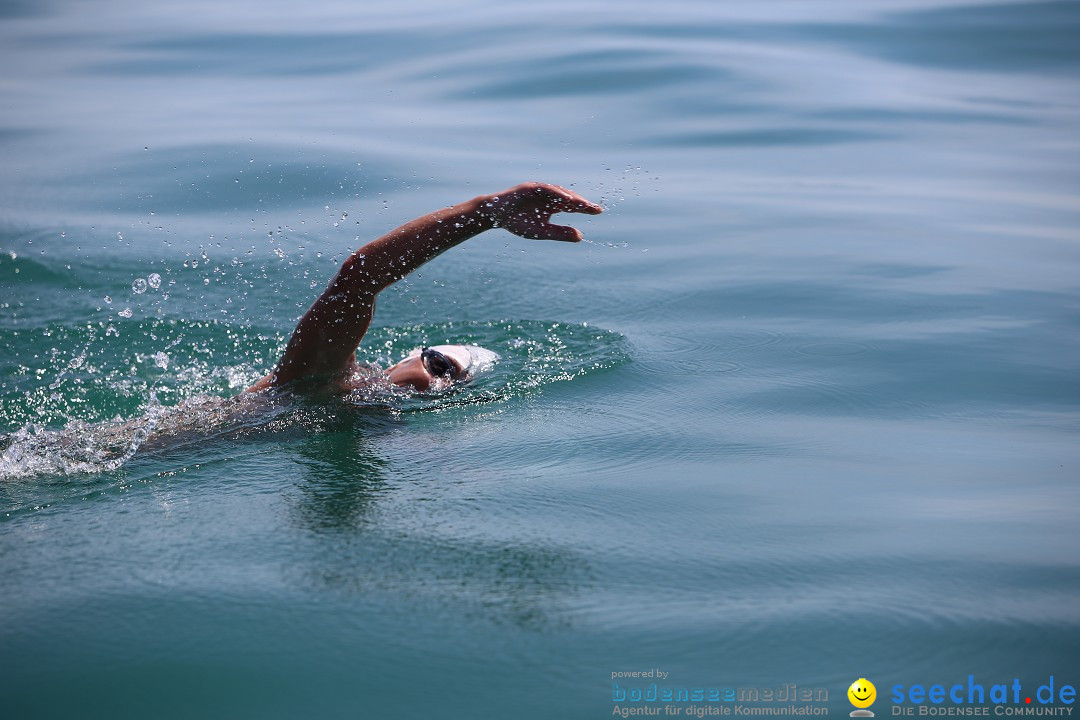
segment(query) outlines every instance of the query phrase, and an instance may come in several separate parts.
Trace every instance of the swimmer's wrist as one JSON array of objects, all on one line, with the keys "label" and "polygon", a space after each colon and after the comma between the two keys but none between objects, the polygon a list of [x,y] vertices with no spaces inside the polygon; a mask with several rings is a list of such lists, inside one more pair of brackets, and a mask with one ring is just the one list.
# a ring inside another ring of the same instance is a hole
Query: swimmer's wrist
[{"label": "swimmer's wrist", "polygon": [[[448,227],[454,228],[457,232],[459,242],[469,237],[497,227],[498,223],[492,212],[492,196],[479,196],[472,199],[433,213],[420,220],[430,219],[443,228]],[[403,228],[408,229],[409,225]]]},{"label": "swimmer's wrist", "polygon": [[499,194],[492,195],[482,195],[462,204],[470,208],[469,212],[471,220],[475,223],[479,233],[499,227],[499,221],[496,214],[496,210],[499,199]]}]

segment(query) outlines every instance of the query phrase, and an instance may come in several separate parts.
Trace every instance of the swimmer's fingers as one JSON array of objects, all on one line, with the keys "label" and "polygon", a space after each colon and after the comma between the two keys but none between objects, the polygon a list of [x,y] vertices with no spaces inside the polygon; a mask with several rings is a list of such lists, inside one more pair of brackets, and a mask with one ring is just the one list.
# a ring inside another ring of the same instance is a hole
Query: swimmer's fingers
[{"label": "swimmer's fingers", "polygon": [[582,232],[573,227],[553,224],[548,221],[550,215],[540,217],[528,218],[522,217],[514,219],[503,224],[503,228],[517,235],[528,239],[551,240],[569,242],[580,242],[583,238]]},{"label": "swimmer's fingers", "polygon": [[603,207],[589,201],[576,193],[561,187],[552,185],[540,185],[541,192],[546,191],[549,195],[548,207],[555,213],[560,212],[579,213],[595,215],[603,212]]}]

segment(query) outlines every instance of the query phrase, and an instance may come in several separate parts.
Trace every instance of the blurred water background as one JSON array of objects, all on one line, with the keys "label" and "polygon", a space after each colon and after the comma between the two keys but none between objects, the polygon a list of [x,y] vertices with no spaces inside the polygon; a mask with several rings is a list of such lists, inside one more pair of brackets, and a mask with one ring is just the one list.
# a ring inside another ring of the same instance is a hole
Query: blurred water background
[{"label": "blurred water background", "polygon": [[[878,683],[880,714],[892,683],[1080,681],[1080,533],[1078,526],[1080,303],[1080,2],[971,3],[945,0],[650,2],[155,3],[7,0],[0,7],[0,672],[6,717],[609,718],[612,672],[661,667],[675,684],[828,687],[832,715],[847,713],[846,687],[859,676]],[[573,247],[489,233],[445,255],[384,295],[360,358],[385,365],[420,343],[479,341],[504,356],[497,370],[463,393],[437,398],[300,398],[239,410],[227,399],[270,368],[298,318],[352,248],[419,214],[531,178],[565,184],[609,209],[579,222],[588,242]]]}]

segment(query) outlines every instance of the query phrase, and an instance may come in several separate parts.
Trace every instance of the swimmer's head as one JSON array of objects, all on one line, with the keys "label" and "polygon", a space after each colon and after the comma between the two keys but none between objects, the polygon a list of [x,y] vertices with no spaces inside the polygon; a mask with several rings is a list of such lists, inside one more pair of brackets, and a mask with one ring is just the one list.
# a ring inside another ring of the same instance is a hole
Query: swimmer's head
[{"label": "swimmer's head", "polygon": [[490,368],[498,359],[498,354],[476,345],[440,345],[413,350],[406,358],[386,370],[392,383],[402,387],[410,387],[422,391],[436,391],[446,389],[452,385],[468,381],[478,373]]}]

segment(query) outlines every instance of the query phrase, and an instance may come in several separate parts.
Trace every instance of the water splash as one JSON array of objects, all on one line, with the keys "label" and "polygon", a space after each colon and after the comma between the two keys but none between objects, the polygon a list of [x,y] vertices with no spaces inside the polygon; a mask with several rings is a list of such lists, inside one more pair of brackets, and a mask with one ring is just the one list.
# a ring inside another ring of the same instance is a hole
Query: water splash
[{"label": "water splash", "polygon": [[50,430],[37,425],[27,425],[1,440],[3,448],[0,452],[0,481],[39,475],[67,475],[104,472],[117,469],[129,461],[153,433],[165,411],[152,395],[151,400],[144,414],[134,420],[95,424],[77,420],[70,421],[62,430]]}]

